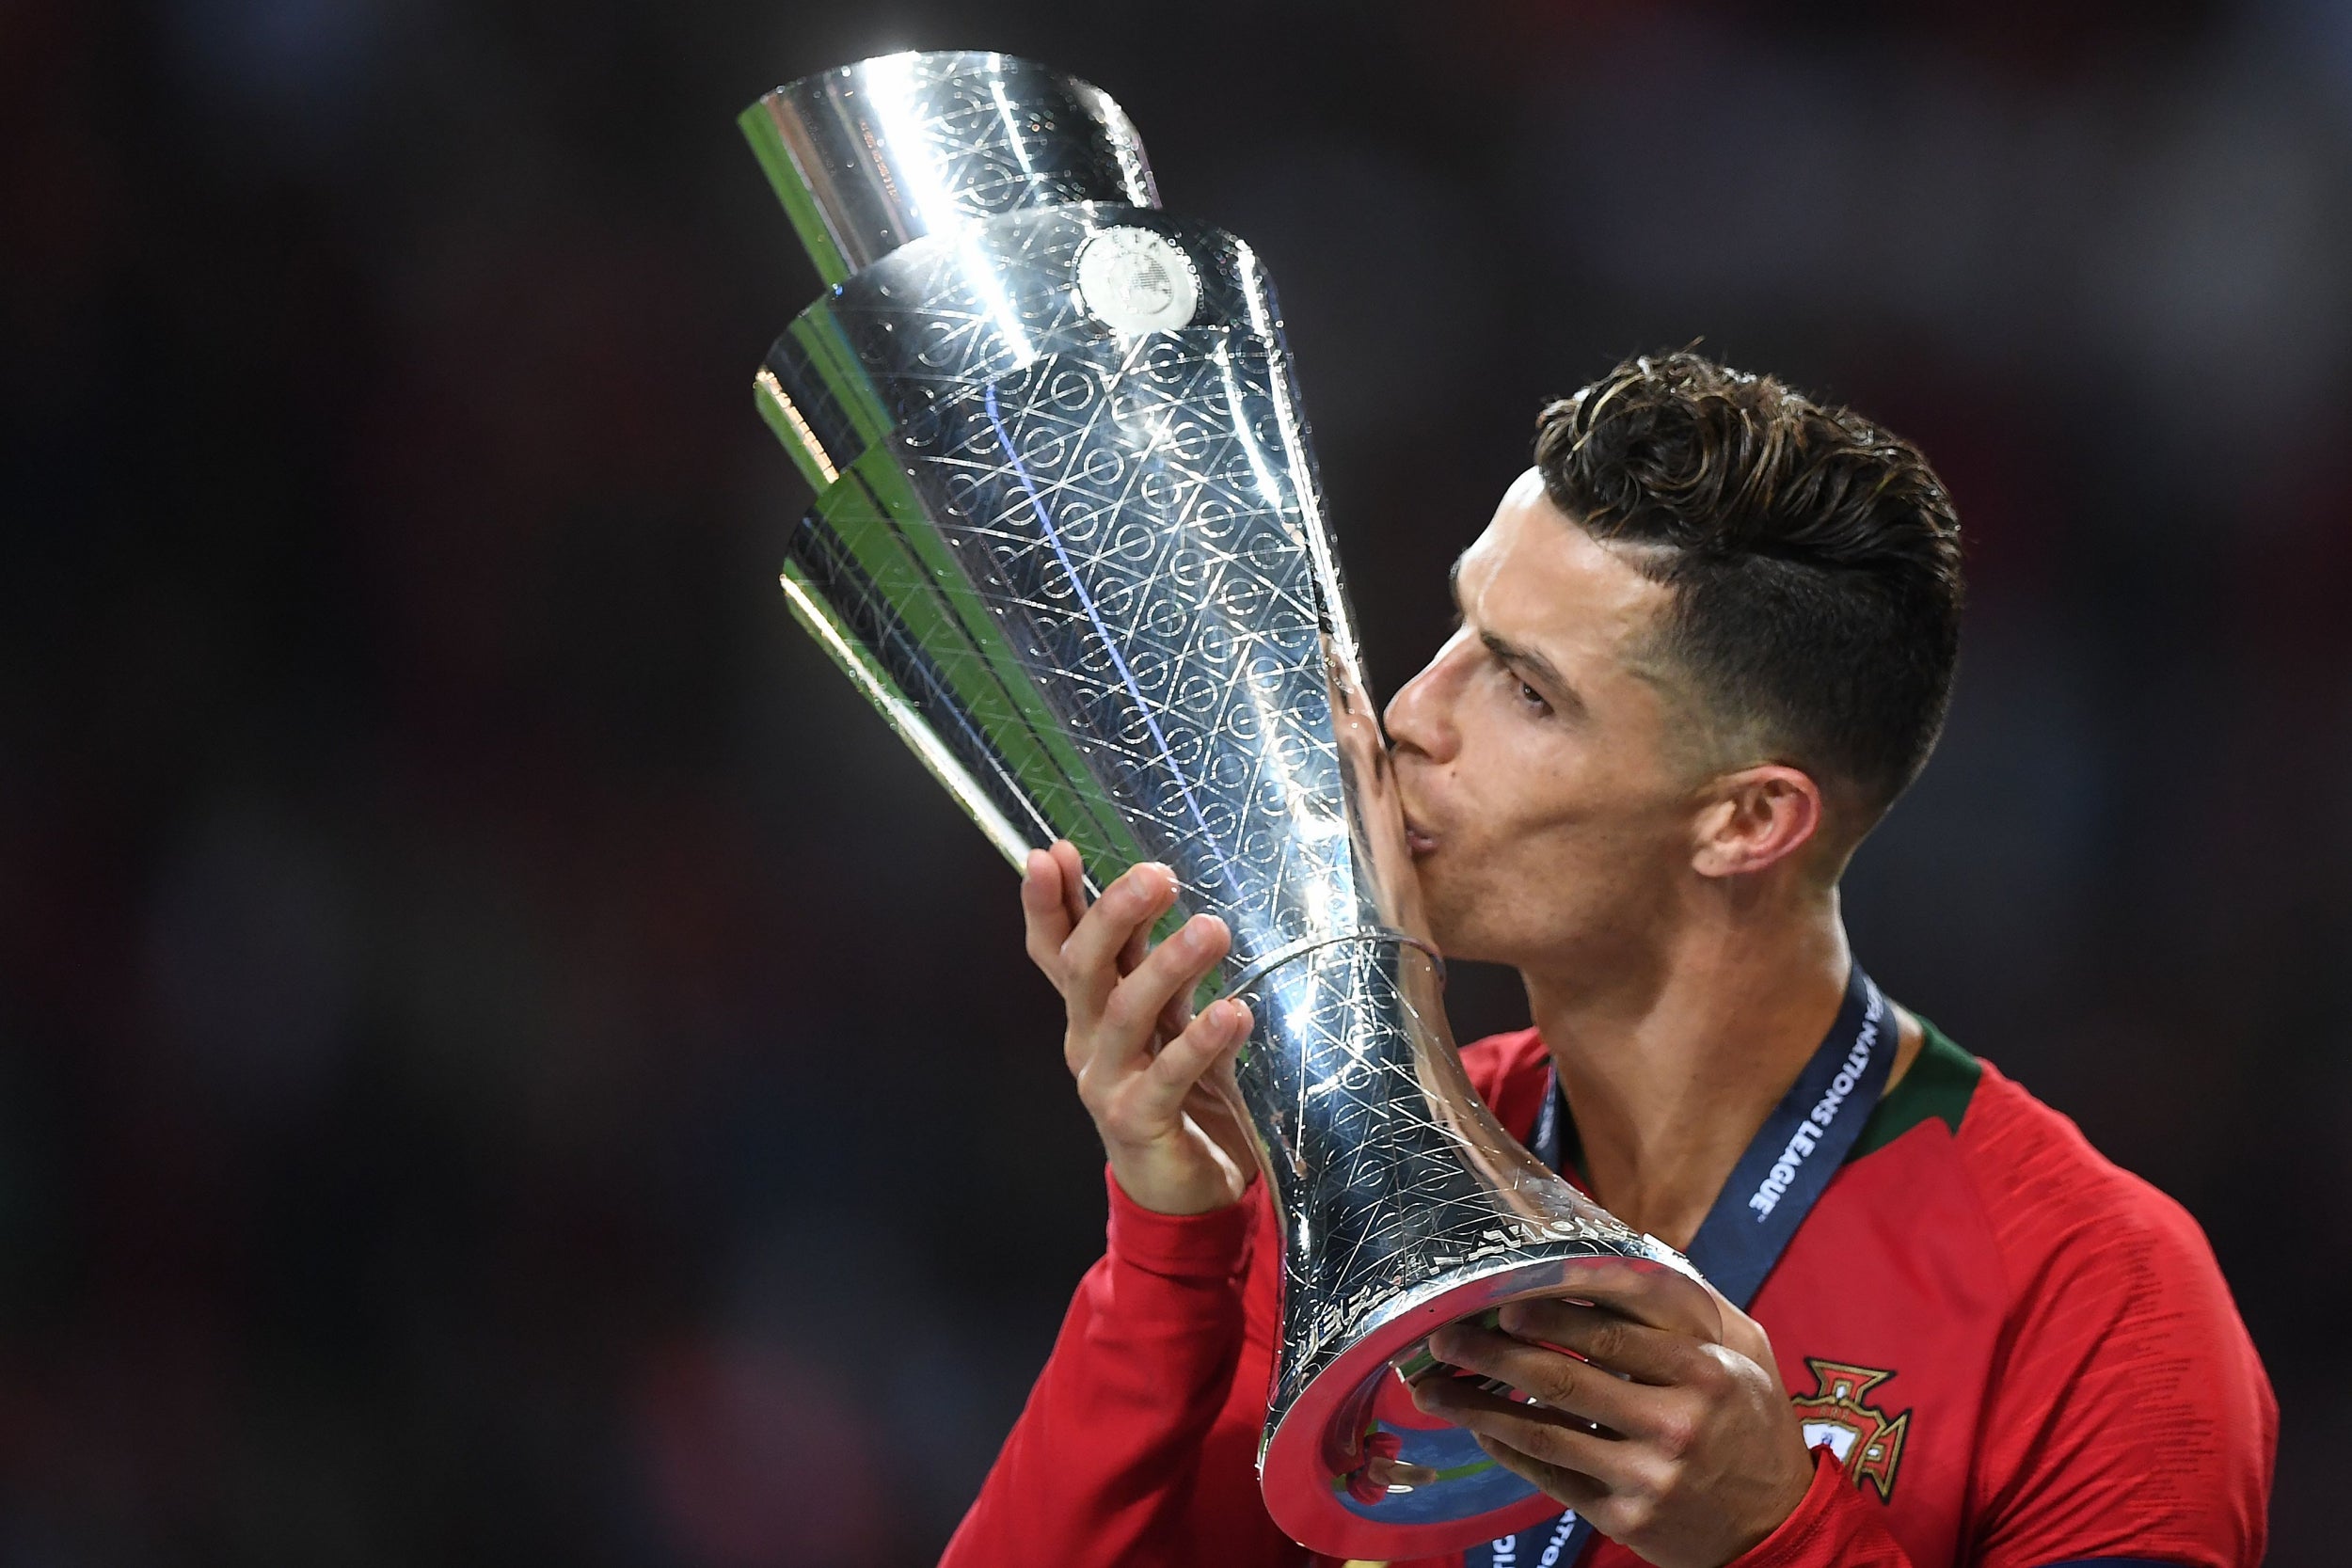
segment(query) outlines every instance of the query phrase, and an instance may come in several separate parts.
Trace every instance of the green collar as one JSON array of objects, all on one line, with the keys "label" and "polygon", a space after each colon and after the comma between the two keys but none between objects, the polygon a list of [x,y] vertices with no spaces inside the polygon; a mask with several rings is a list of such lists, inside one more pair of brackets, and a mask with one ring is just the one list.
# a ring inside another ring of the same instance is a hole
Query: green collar
[{"label": "green collar", "polygon": [[1981,1073],[1981,1064],[1922,1016],[1923,1048],[1900,1081],[1875,1107],[1847,1157],[1849,1163],[1876,1151],[1916,1125],[1932,1117],[1943,1119],[1956,1135]]}]

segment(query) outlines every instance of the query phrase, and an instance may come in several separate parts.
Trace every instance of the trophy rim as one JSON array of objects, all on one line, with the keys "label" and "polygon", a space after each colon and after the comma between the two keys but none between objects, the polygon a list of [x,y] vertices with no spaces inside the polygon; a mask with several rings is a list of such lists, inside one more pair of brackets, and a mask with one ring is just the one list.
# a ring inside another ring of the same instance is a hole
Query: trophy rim
[{"label": "trophy rim", "polygon": [[1527,1260],[1511,1267],[1439,1284],[1419,1297],[1407,1297],[1309,1381],[1268,1433],[1260,1466],[1262,1493],[1275,1524],[1295,1541],[1327,1556],[1356,1559],[1442,1554],[1516,1532],[1559,1513],[1564,1505],[1541,1492],[1486,1512],[1419,1523],[1382,1520],[1354,1511],[1342,1502],[1345,1477],[1333,1469],[1327,1455],[1356,1450],[1372,1392],[1404,1354],[1441,1326],[1516,1301],[1564,1296],[1602,1306],[1645,1324],[1720,1342],[1724,1323],[1712,1295],[1701,1281],[1666,1260],[1634,1255],[1597,1254]]},{"label": "trophy rim", "polygon": [[[961,230],[976,217],[1029,207],[1058,204],[1079,195],[1157,209],[1161,199],[1140,135],[1119,100],[1096,84],[1036,58],[992,50],[905,50],[876,55],[796,77],[763,93],[736,117],[825,285],[833,287],[925,234]],[[987,90],[1020,164],[983,198],[980,184],[958,187],[933,164],[944,149],[917,126],[903,146],[893,104],[912,111],[952,83]],[[1051,115],[1029,128],[1041,134],[1060,123],[1047,139],[1071,156],[1033,163],[1005,94],[1009,84],[1022,101],[1069,107],[1075,115],[1065,122]]]},{"label": "trophy rim", "polygon": [[1115,104],[1119,102],[1097,83],[1030,55],[986,49],[918,49],[909,48],[866,55],[841,65],[808,72],[779,84],[757,96],[747,108],[754,108],[769,101],[818,89],[831,78],[847,77],[878,63],[904,59],[948,60],[952,59],[1009,63],[1031,69],[1099,95]]}]

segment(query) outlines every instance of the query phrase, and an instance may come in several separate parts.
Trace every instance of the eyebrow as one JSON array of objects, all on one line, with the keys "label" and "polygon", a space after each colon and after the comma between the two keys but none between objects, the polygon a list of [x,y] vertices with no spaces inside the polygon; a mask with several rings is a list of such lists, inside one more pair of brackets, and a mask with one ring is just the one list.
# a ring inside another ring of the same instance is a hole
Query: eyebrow
[{"label": "eyebrow", "polygon": [[[1480,627],[1478,635],[1482,643],[1498,660],[1523,670],[1538,678],[1557,694],[1563,705],[1581,713],[1587,710],[1581,695],[1550,660],[1538,652],[1521,647],[1491,630]],[[1458,614],[1464,614],[1459,589],[1460,560],[1458,556],[1449,572],[1449,590]]]},{"label": "eyebrow", "polygon": [[1493,632],[1482,629],[1479,634],[1482,642],[1498,660],[1516,667],[1534,676],[1551,689],[1563,701],[1564,705],[1581,712],[1584,707],[1581,695],[1550,661],[1539,653],[1520,647]]}]

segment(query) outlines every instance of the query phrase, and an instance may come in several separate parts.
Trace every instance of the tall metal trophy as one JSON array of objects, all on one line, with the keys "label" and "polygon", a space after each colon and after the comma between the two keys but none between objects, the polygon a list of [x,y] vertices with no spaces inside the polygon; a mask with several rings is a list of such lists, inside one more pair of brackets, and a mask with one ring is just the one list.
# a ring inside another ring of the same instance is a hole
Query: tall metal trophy
[{"label": "tall metal trophy", "polygon": [[1097,886],[1147,858],[1171,866],[1183,890],[1171,921],[1214,911],[1234,939],[1215,987],[1248,1001],[1258,1022],[1233,1077],[1284,1234],[1283,1313],[1259,1470],[1271,1517],[1303,1545],[1340,1557],[1394,1558],[1446,1551],[1531,1525],[1557,1508],[1454,1430],[1417,1415],[1401,1377],[1435,1327],[1527,1295],[1570,1295],[1713,1338],[1718,1314],[1680,1257],[1583,1199],[1507,1135],[1468,1085],[1441,1010],[1441,965],[1425,939],[1383,737],[1369,700],[1275,297],[1254,252],[1237,237],[1163,211],[1141,142],[1120,106],[1097,88],[1017,57],[954,52],[882,56],[782,87],[745,111],[740,122],[829,289],[776,341],[755,380],[757,404],[818,494],[791,538],[782,586],[797,616],[1009,859],[1067,836]]}]

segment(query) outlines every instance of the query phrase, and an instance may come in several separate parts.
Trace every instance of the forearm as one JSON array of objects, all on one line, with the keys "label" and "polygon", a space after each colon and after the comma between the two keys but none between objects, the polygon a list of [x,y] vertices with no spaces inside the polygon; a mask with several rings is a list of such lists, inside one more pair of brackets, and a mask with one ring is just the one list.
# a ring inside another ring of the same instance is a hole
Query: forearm
[{"label": "forearm", "polygon": [[[1212,1430],[1234,1399],[1236,1369],[1244,1358],[1243,1266],[1256,1199],[1213,1213],[1173,1220],[1135,1207],[1112,1183],[1107,1253],[1084,1278],[1030,1399],[943,1562],[955,1568],[999,1563],[1070,1565],[1189,1561],[1193,1544],[1205,1535],[1231,1539],[1236,1511],[1263,1515],[1248,1468],[1232,1443],[1211,1443]],[[1204,1453],[1212,1456],[1216,1474],[1204,1473]],[[1229,1568],[1256,1560],[1225,1557]],[[1268,1524],[1259,1534],[1279,1545]]]}]

